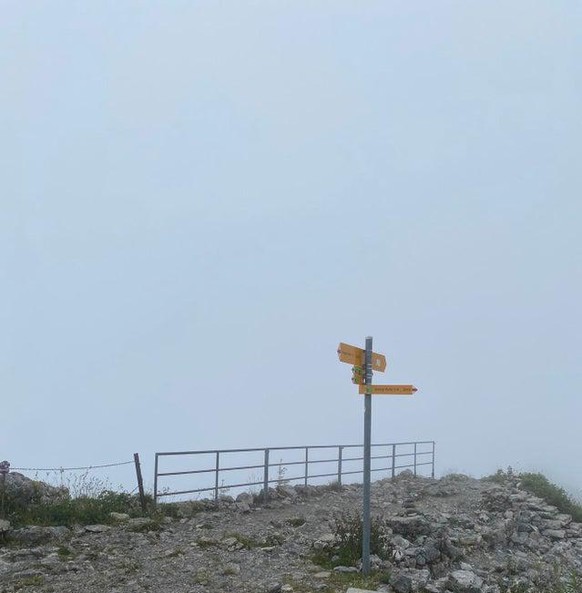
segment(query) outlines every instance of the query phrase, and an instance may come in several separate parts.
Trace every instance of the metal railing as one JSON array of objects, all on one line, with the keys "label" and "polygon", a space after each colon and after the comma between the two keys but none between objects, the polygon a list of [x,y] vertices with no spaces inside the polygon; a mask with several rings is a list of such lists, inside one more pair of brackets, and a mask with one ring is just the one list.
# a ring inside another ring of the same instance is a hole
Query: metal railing
[{"label": "metal railing", "polygon": [[[262,486],[263,500],[268,501],[269,485],[301,481],[307,486],[310,479],[331,478],[341,485],[343,477],[364,473],[361,464],[353,470],[354,462],[363,461],[363,456],[354,456],[354,450],[363,450],[363,445],[315,445],[306,446],[187,451],[169,452],[159,452],[155,454],[154,487],[154,503],[161,497],[211,492],[217,501],[221,493],[236,488],[240,488]],[[433,479],[435,468],[435,441],[417,441],[411,442],[372,444],[372,452],[371,461],[380,460],[380,467],[372,467],[371,472],[388,472],[391,477],[395,476],[398,470],[411,469],[416,476],[421,466],[430,466]],[[178,471],[160,471],[161,458],[186,456],[209,457],[211,466],[200,469],[185,469]],[[168,486],[160,489],[160,478],[179,477],[211,477],[210,485],[180,490],[170,490]],[[249,465],[225,465],[226,458],[236,454],[243,454],[248,457],[258,453],[262,462]],[[258,470],[259,474],[249,481],[234,483],[225,482],[224,477],[236,472]],[[281,455],[284,451],[302,455],[300,460],[272,462],[273,454]],[[323,470],[326,473],[309,473],[310,469],[319,464],[333,465],[334,472]],[[302,474],[292,477],[285,476],[287,469],[300,466]],[[313,458],[315,452],[324,454],[325,459]],[[277,477],[272,476],[270,471],[276,467]],[[347,464],[351,464],[351,469],[346,469]],[[329,458],[335,452],[337,457]]]}]

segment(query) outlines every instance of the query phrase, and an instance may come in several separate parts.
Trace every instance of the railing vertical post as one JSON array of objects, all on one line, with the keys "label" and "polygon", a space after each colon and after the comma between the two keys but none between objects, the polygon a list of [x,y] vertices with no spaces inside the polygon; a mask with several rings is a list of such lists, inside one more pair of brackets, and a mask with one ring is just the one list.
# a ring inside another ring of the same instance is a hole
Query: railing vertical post
[{"label": "railing vertical post", "polygon": [[158,481],[158,461],[159,455],[157,452],[155,455],[154,480],[154,495],[153,499],[154,507],[157,503]]},{"label": "railing vertical post", "polygon": [[338,485],[340,485],[341,487],[342,481],[342,464],[343,450],[343,446],[339,446],[338,449]]},{"label": "railing vertical post", "polygon": [[269,450],[268,448],[264,450],[264,472],[263,495],[263,501],[265,504],[268,502],[269,474]]},{"label": "railing vertical post", "polygon": [[392,444],[392,460],[391,477],[394,478],[395,476],[395,468],[396,448],[396,444]]},{"label": "railing vertical post", "polygon": [[308,476],[309,456],[309,447],[305,447],[305,476],[304,483],[306,487],[308,484]]},{"label": "railing vertical post", "polygon": [[219,495],[219,462],[220,452],[216,451],[215,475],[215,501],[218,501]]},{"label": "railing vertical post", "polygon": [[415,441],[414,446],[414,476],[418,475],[417,474],[417,444]]},{"label": "railing vertical post", "polygon": [[431,476],[434,480],[435,474],[435,441],[432,441],[432,467]]}]

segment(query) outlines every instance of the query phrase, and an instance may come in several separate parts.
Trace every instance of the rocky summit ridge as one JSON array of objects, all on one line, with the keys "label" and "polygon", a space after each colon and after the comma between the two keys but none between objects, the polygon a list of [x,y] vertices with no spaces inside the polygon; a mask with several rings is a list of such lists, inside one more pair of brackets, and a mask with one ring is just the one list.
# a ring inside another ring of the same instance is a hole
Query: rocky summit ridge
[{"label": "rocky summit ridge", "polygon": [[[0,527],[6,541],[0,546],[0,592],[109,593],[220,593],[225,592],[296,593],[345,591],[351,585],[393,593],[490,593],[544,591],[582,571],[582,525],[539,498],[521,489],[518,476],[501,483],[454,474],[440,479],[416,477],[406,471],[393,479],[380,480],[372,485],[372,513],[381,532],[382,553],[371,558],[375,574],[365,582],[358,574],[358,560],[351,565],[337,566],[338,533],[334,528],[342,518],[361,511],[361,486],[292,486],[284,484],[271,491],[270,503],[261,506],[257,497],[244,492],[235,499],[224,495],[219,502],[180,503],[174,518],[132,518],[122,514],[112,516],[113,524],[78,526],[72,528],[31,526],[13,530],[5,521]],[[328,558],[332,562],[322,567],[320,558]]]}]

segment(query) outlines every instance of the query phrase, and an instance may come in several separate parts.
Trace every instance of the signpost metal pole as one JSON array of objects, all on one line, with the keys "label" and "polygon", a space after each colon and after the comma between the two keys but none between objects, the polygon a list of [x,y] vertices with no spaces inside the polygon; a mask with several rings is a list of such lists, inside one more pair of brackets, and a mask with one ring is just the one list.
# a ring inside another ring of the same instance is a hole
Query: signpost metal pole
[{"label": "signpost metal pole", "polygon": [[[370,513],[371,469],[371,398],[373,394],[380,395],[413,395],[418,389],[413,385],[372,385],[372,371],[385,372],[387,365],[386,358],[383,354],[372,352],[372,337],[366,337],[365,350],[352,345],[340,342],[337,351],[340,362],[354,365],[352,381],[359,386],[358,391],[365,397],[364,422],[363,492],[362,543],[362,573],[367,576],[370,571],[370,538],[371,530]],[[394,476],[395,469],[395,446],[392,448],[392,476]],[[340,463],[338,473],[341,480],[341,448],[340,451]]]},{"label": "signpost metal pole", "polygon": [[[370,515],[370,496],[371,474],[371,393],[366,393],[365,398],[364,423],[364,456],[363,479],[363,528],[362,551],[362,572],[366,577],[370,571],[370,534],[371,530]],[[372,385],[372,337],[366,337],[365,354],[365,385]]]}]

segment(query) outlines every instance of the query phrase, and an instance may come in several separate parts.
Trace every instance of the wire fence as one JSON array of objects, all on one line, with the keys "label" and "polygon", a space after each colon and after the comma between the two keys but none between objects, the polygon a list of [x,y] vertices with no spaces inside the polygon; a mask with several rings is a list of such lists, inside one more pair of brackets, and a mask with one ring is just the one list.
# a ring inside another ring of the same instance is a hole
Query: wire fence
[{"label": "wire fence", "polygon": [[130,461],[105,464],[100,464],[87,466],[69,467],[61,467],[63,466],[48,468],[36,468],[14,467],[10,466],[10,471],[45,471],[49,472],[56,471],[62,472],[66,471],[70,471],[89,470],[107,468],[116,467],[134,464],[134,460]]},{"label": "wire fence", "polygon": [[6,476],[10,473],[35,473],[30,478],[36,480],[40,480],[52,486],[66,489],[72,498],[97,496],[104,491],[111,490],[127,491],[120,485],[115,487],[111,481],[114,477],[110,470],[114,468],[126,467],[131,465],[135,466],[135,475],[137,479],[137,484],[129,494],[139,491],[143,507],[145,504],[145,496],[139,456],[136,452],[132,460],[79,466],[29,467],[12,466],[8,461],[0,462],[0,486],[5,490]]}]

